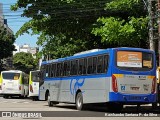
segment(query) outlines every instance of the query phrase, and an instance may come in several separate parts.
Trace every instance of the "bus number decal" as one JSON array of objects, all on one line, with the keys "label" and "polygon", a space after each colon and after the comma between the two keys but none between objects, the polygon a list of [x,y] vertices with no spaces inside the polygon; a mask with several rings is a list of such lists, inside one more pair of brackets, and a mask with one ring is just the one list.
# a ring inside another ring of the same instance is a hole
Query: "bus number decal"
[{"label": "bus number decal", "polygon": [[125,90],[125,86],[121,86],[121,90],[124,91]]}]

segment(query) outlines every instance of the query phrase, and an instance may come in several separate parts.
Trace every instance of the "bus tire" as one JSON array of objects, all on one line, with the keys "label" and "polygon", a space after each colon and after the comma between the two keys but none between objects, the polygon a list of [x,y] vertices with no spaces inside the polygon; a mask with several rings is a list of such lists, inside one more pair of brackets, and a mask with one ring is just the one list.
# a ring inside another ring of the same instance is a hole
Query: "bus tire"
[{"label": "bus tire", "polygon": [[24,93],[23,98],[26,98],[25,91],[24,89]]},{"label": "bus tire", "polygon": [[49,92],[48,89],[45,94],[45,101],[47,101]]},{"label": "bus tire", "polygon": [[54,101],[52,102],[53,106],[55,106],[60,103],[58,102]]},{"label": "bus tire", "polygon": [[7,95],[2,95],[4,96],[2,97],[6,99],[10,97]]},{"label": "bus tire", "polygon": [[50,97],[50,93],[48,91],[48,95],[47,99],[48,105],[49,107],[53,106],[53,102],[52,102]]},{"label": "bus tire", "polygon": [[23,95],[19,95],[19,98],[22,99],[25,97]]},{"label": "bus tire", "polygon": [[38,96],[33,96],[32,99],[32,101],[38,101],[38,99],[39,101]]},{"label": "bus tire", "polygon": [[82,92],[80,92],[76,95],[76,99],[75,103],[76,101],[76,106],[77,110],[83,110],[84,109],[83,98]]},{"label": "bus tire", "polygon": [[152,104],[152,109],[156,109],[157,107],[157,102],[153,103]]}]

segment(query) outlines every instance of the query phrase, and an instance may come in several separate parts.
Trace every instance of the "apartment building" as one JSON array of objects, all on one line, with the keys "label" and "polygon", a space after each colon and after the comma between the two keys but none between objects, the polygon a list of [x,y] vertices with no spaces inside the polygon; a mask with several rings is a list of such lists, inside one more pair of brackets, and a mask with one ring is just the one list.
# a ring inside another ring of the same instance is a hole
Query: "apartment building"
[{"label": "apartment building", "polygon": [[30,45],[29,44],[25,44],[20,46],[16,44],[15,43],[15,47],[17,51],[14,51],[13,54],[14,55],[17,53],[21,52],[30,53],[31,53],[34,58],[36,58],[36,53],[38,53],[39,49],[38,47],[30,47]]}]

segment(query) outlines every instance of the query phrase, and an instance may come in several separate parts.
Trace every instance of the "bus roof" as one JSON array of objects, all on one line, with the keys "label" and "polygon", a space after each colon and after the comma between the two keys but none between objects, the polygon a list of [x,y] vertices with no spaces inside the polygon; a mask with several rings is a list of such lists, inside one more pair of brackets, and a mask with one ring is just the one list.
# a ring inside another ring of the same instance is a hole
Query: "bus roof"
[{"label": "bus roof", "polygon": [[118,50],[130,50],[137,51],[148,52],[152,52],[153,54],[154,51],[147,49],[139,48],[125,47],[118,47],[116,48],[101,49],[94,49],[86,51],[85,51],[78,53],[74,54],[73,56],[69,56],[64,58],[60,58],[52,60],[47,61],[43,61],[42,64],[43,66],[43,64],[47,64],[55,62],[60,62],[66,60],[70,60],[74,59],[78,58],[76,59],[80,58],[94,55],[108,53],[109,51]]}]

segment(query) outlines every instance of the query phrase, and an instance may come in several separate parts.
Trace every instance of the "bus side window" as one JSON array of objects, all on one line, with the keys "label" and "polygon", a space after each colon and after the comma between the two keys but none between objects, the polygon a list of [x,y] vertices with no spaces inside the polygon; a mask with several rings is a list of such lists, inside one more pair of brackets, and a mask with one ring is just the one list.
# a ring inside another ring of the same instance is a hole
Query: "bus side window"
[{"label": "bus side window", "polygon": [[79,62],[79,68],[78,73],[79,75],[83,74],[83,69],[84,59],[80,59]]},{"label": "bus side window", "polygon": [[57,63],[57,67],[56,76],[59,77],[60,77],[61,73],[61,68],[62,64],[61,63]]},{"label": "bus side window", "polygon": [[58,69],[57,71],[58,67],[57,69],[57,63],[55,63],[55,68],[54,73],[54,77],[57,77],[57,73]]},{"label": "bus side window", "polygon": [[51,77],[51,73],[52,67],[51,69],[52,65],[53,64],[49,64],[48,67],[48,77]]},{"label": "bus side window", "polygon": [[70,76],[70,70],[71,66],[70,65],[70,61],[67,61],[67,65],[66,76]]},{"label": "bus side window", "polygon": [[63,67],[64,65],[62,61],[60,64],[60,77],[64,76],[63,75]]},{"label": "bus side window", "polygon": [[46,77],[46,65],[42,65],[40,69],[41,73],[41,79],[43,80],[44,77]]},{"label": "bus side window", "polygon": [[73,75],[73,61],[71,61],[71,64],[70,75]]},{"label": "bus side window", "polygon": [[58,72],[59,66],[57,62],[56,65],[56,69],[57,67],[56,72],[56,77],[58,77]]},{"label": "bus side window", "polygon": [[24,75],[22,73],[22,84],[24,84]]},{"label": "bus side window", "polygon": [[85,75],[87,71],[87,58],[84,58],[83,67],[83,74]]},{"label": "bus side window", "polygon": [[102,73],[103,71],[103,56],[98,56],[97,71],[97,73]]},{"label": "bus side window", "polygon": [[108,68],[108,59],[109,59],[108,55],[104,55],[104,68],[103,72],[106,73]]},{"label": "bus side window", "polygon": [[76,60],[75,63],[75,65],[74,70],[75,68],[74,72],[75,71],[74,75],[77,75],[79,67],[79,63],[77,62],[80,60]]},{"label": "bus side window", "polygon": [[77,70],[78,64],[78,60],[74,60],[72,61],[71,62],[71,75],[77,75]]},{"label": "bus side window", "polygon": [[51,68],[52,66],[51,73],[51,77],[55,77],[56,64],[52,64]]},{"label": "bus side window", "polygon": [[66,76],[67,74],[67,62],[64,62],[63,72],[63,76]]},{"label": "bus side window", "polygon": [[97,57],[93,57],[93,73],[97,73]]},{"label": "bus side window", "polygon": [[44,75],[43,71],[40,71],[39,76],[40,74],[39,78],[41,83],[44,79]]},{"label": "bus side window", "polygon": [[88,65],[87,70],[87,74],[92,74],[93,72],[93,67],[92,69],[93,65],[93,58],[91,56],[89,59],[88,57],[88,62],[87,67]]}]

